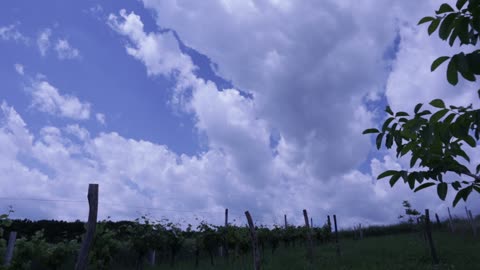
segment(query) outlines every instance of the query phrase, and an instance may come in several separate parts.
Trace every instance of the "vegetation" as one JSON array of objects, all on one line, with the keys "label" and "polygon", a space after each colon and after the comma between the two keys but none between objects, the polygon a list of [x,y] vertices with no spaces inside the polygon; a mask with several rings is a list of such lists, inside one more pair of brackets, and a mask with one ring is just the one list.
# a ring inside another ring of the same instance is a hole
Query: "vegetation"
[{"label": "vegetation", "polygon": [[[89,269],[252,269],[252,259],[249,235],[247,227],[230,225],[226,227],[213,225],[203,222],[194,230],[190,224],[183,231],[178,224],[173,224],[167,220],[151,221],[146,215],[134,221],[102,221],[98,223],[94,243],[89,258]],[[314,267],[325,269],[430,269],[431,262],[422,231],[422,226],[413,226],[408,220],[399,224],[387,226],[372,226],[362,229],[366,239],[354,238],[354,230],[344,230],[339,232],[342,254],[339,258],[335,252],[335,246],[329,224],[313,228],[314,244]],[[1,269],[72,269],[80,246],[81,234],[73,236],[76,222],[9,220],[7,215],[2,215],[1,226],[6,232],[11,230],[11,224],[16,224],[23,232],[17,241],[13,260],[10,267]],[[271,228],[260,226],[257,230],[263,269],[310,269],[306,257],[306,227],[289,226],[284,228],[275,226]],[[480,263],[480,259],[474,253],[480,246],[478,239],[470,237],[471,227],[463,221],[456,220],[457,234],[448,233],[446,222],[435,228],[434,238],[442,263],[439,269],[474,269]],[[405,200],[405,214],[417,217],[419,213]],[[44,235],[55,234],[49,229],[65,236],[62,240],[48,241]],[[28,231],[24,228],[36,228],[37,224],[49,224],[50,226],[39,231]],[[156,265],[151,267],[148,263],[152,250],[156,251]],[[229,256],[220,250],[227,248]],[[7,244],[2,238],[2,247]],[[67,234],[73,237],[67,239]]]},{"label": "vegetation", "polygon": [[[472,104],[465,106],[447,106],[442,99],[434,99],[428,104],[438,109],[435,113],[428,110],[422,110],[422,103],[418,104],[414,107],[413,116],[406,112],[394,112],[388,105],[385,111],[391,116],[383,123],[381,130],[374,128],[366,129],[363,134],[377,133],[376,145],[379,150],[383,143],[388,150],[395,145],[397,158],[410,154],[410,170],[387,170],[379,175],[378,180],[390,176],[390,186],[394,186],[400,178],[415,192],[436,185],[439,198],[445,200],[450,185],[457,192],[453,203],[454,207],[462,198],[465,202],[472,191],[480,192],[480,163],[473,171],[467,167],[471,159],[465,151],[465,144],[475,149],[480,138],[480,109],[473,109]],[[455,9],[447,3],[441,5],[435,16],[423,17],[418,24],[430,23],[428,30],[429,36],[438,30],[438,34],[441,39],[448,42],[450,46],[458,45],[474,49],[470,52],[461,52],[452,56],[442,56],[435,60],[430,67],[432,71],[449,59],[446,75],[448,82],[455,86],[459,80],[459,73],[466,81],[475,82],[480,72],[480,50],[476,46],[480,36],[480,0],[456,0]],[[458,178],[451,181],[444,181],[443,176],[449,172],[457,174]],[[478,92],[480,99],[480,88]]]}]

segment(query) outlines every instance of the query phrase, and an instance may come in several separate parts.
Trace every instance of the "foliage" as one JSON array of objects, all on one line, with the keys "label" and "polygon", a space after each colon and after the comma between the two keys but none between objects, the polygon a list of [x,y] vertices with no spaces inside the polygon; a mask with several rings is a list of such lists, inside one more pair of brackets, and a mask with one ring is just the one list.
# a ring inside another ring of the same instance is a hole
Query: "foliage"
[{"label": "foliage", "polygon": [[29,269],[36,268],[59,269],[65,262],[68,257],[74,256],[79,247],[78,241],[72,240],[53,244],[46,241],[43,234],[43,231],[38,231],[31,237],[29,239],[25,238],[21,238],[16,241],[14,256],[12,262],[12,269]]},{"label": "foliage", "polygon": [[[439,110],[433,113],[429,110],[421,110],[424,104],[416,104],[413,116],[406,112],[394,112],[388,105],[385,111],[389,114],[389,118],[383,123],[381,130],[373,128],[367,129],[362,134],[376,134],[376,145],[379,150],[383,143],[388,150],[395,145],[397,158],[410,154],[410,170],[388,170],[378,175],[378,180],[390,176],[390,186],[394,186],[400,178],[415,192],[436,185],[439,198],[445,200],[450,185],[457,192],[453,203],[454,207],[462,198],[465,202],[472,191],[480,192],[480,163],[475,170],[470,170],[464,163],[470,163],[470,158],[464,150],[464,146],[476,147],[480,137],[480,110],[472,108],[471,104],[467,106],[446,106],[444,101],[440,99],[434,99],[429,104]],[[456,10],[446,3],[441,5],[435,16],[423,17],[418,24],[430,22],[428,29],[430,35],[438,29],[439,37],[443,40],[447,40],[452,47],[458,39],[461,45],[476,45],[479,39],[480,23],[480,0],[457,0],[456,5]],[[480,75],[480,49],[467,53],[461,52],[450,57],[446,56],[440,57],[433,62],[431,68],[432,72],[448,59],[447,79],[450,84],[454,85],[458,84],[458,74],[468,81],[476,81],[476,76]],[[457,181],[445,182],[443,176],[447,173],[454,173],[459,176]]]},{"label": "foliage", "polygon": [[[412,208],[411,204],[407,201],[406,200],[402,202],[403,207],[404,207],[406,218],[407,216],[407,223],[410,223],[408,224],[413,225],[415,220],[417,220],[422,215],[416,209]],[[401,215],[400,214],[399,219],[403,219],[405,216]]]},{"label": "foliage", "polygon": [[116,239],[118,232],[114,230],[108,228],[106,221],[104,221],[97,224],[94,241],[89,256],[90,265],[95,269],[101,270],[109,268],[114,257],[118,251],[122,243]]}]

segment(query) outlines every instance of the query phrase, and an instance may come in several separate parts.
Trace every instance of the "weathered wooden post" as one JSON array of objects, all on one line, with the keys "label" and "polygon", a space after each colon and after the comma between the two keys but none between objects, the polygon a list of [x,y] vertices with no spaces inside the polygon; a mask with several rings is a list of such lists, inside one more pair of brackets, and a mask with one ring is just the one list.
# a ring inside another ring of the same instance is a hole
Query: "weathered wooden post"
[{"label": "weathered wooden post", "polygon": [[339,256],[341,255],[339,243],[338,236],[337,222],[336,215],[333,215],[334,223],[335,235],[336,251],[337,255]]},{"label": "weathered wooden post", "polygon": [[330,215],[328,215],[327,218],[327,223],[330,230],[331,233],[332,225],[331,227],[331,222]]},{"label": "weathered wooden post", "polygon": [[13,231],[11,232],[10,232],[8,241],[7,245],[7,249],[5,254],[4,265],[5,266],[7,267],[10,266],[11,261],[13,257],[14,249],[16,241],[16,238],[17,232]]},{"label": "weathered wooden post", "polygon": [[226,258],[230,257],[229,256],[228,243],[227,235],[228,235],[227,229],[228,231],[228,208],[226,208],[225,211],[225,227],[224,244],[224,253]]},{"label": "weathered wooden post", "polygon": [[467,220],[468,220],[472,228],[472,231],[475,238],[477,234],[477,232],[475,224],[473,217],[473,216],[470,210],[466,209],[468,208],[466,206],[465,208],[467,216]]},{"label": "weathered wooden post", "polygon": [[284,222],[285,226],[284,224],[286,230],[288,226],[287,220],[287,216],[285,213],[284,218]]},{"label": "weathered wooden post", "polygon": [[154,266],[155,266],[156,260],[156,251],[153,249],[148,252],[147,260],[149,264],[149,265]]},{"label": "weathered wooden post", "polygon": [[435,215],[438,229],[439,228],[441,228],[441,223],[439,217],[437,213],[435,213]]},{"label": "weathered wooden post", "polygon": [[247,220],[251,238],[253,255],[254,261],[254,270],[260,270],[261,268],[261,262],[260,253],[258,245],[258,241],[254,224],[250,214],[247,210],[245,213]]},{"label": "weathered wooden post", "polygon": [[88,254],[95,236],[97,218],[98,210],[98,192],[99,188],[98,184],[89,184],[88,193],[87,197],[89,205],[89,212],[87,225],[87,229],[82,241],[82,245],[78,256],[76,265],[75,266],[75,270],[85,270],[88,264]]},{"label": "weathered wooden post", "polygon": [[429,210],[427,208],[425,211],[425,229],[429,245],[431,253],[432,259],[434,265],[438,265],[439,263],[439,262],[435,248],[431,232],[431,226],[429,214]]},{"label": "weathered wooden post", "polygon": [[305,225],[307,230],[307,258],[309,262],[309,263],[313,264],[313,245],[311,232],[311,228],[310,228],[308,216],[306,208],[305,210],[304,208],[303,213],[305,221]]}]

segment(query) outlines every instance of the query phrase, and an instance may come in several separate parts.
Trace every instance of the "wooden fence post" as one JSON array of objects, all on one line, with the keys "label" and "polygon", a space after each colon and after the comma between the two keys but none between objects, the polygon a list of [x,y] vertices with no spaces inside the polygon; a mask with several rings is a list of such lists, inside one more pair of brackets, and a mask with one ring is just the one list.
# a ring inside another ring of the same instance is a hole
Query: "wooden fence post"
[{"label": "wooden fence post", "polygon": [[452,233],[455,232],[454,224],[453,223],[453,219],[452,219],[449,207],[447,207],[448,211],[449,219],[450,229]]},{"label": "wooden fence post", "polygon": [[439,228],[441,228],[441,223],[439,217],[437,213],[435,213],[435,215],[438,229]]},{"label": "wooden fence post", "polygon": [[86,233],[82,241],[82,245],[78,256],[76,265],[75,266],[75,270],[85,270],[87,266],[88,262],[88,254],[92,244],[94,238],[96,227],[97,218],[98,210],[98,192],[99,188],[98,184],[89,184],[88,192],[87,196],[89,205],[89,211],[87,227]]},{"label": "wooden fence post", "polygon": [[327,223],[330,230],[331,233],[332,225],[331,227],[331,222],[330,215],[328,215],[327,218]]},{"label": "wooden fence post", "polygon": [[227,258],[229,257],[228,242],[227,236],[228,222],[228,208],[226,208],[225,211],[225,228],[224,245],[224,249],[225,257]]},{"label": "wooden fence post", "polygon": [[285,230],[288,226],[287,219],[287,215],[285,213],[284,218]]},{"label": "wooden fence post", "polygon": [[[477,234],[477,230],[474,219],[473,220],[473,216],[470,209],[469,211],[468,209],[467,214],[467,220],[468,218],[470,225],[471,223],[472,231],[475,238]],[[466,206],[465,209],[467,210]]]},{"label": "wooden fence post", "polygon": [[13,231],[9,233],[9,239],[8,241],[6,253],[5,255],[4,266],[9,266],[13,257],[14,250],[16,239],[17,232]]},{"label": "wooden fence post", "polygon": [[430,249],[433,263],[434,265],[438,265],[439,263],[439,262],[435,248],[431,232],[431,227],[429,214],[429,210],[427,209],[425,209],[425,228],[427,236]]},{"label": "wooden fence post", "polygon": [[148,256],[147,258],[149,265],[154,266],[155,266],[156,260],[156,250],[153,249],[148,252]]},{"label": "wooden fence post", "polygon": [[248,210],[245,213],[250,231],[250,234],[252,243],[252,247],[254,262],[254,270],[260,270],[261,268],[261,264],[260,253],[258,245],[258,241],[254,224],[250,214]]},{"label": "wooden fence post", "polygon": [[311,232],[311,228],[310,228],[308,216],[306,208],[305,210],[304,208],[303,213],[305,221],[305,225],[307,230],[307,258],[310,263],[313,264],[313,245]]},{"label": "wooden fence post", "polygon": [[338,236],[337,222],[336,215],[333,215],[334,223],[335,235],[336,251],[337,255],[339,256],[341,255],[339,243]]}]

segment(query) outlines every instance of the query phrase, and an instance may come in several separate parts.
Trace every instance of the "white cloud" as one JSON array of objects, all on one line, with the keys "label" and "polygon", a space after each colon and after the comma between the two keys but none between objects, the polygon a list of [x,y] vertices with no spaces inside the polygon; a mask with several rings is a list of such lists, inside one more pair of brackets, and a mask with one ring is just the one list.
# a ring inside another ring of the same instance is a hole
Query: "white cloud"
[{"label": "white cloud", "polygon": [[117,32],[130,38],[130,43],[126,47],[127,53],[140,60],[146,64],[148,75],[161,75],[170,76],[172,72],[177,71],[183,74],[191,73],[194,67],[189,57],[181,53],[176,40],[172,32],[159,34],[151,33],[145,33],[143,29],[143,23],[138,15],[134,13],[127,14],[125,10],[120,10],[120,18],[113,14],[110,14],[108,20],[109,25]]},{"label": "white cloud", "polygon": [[[0,165],[0,184],[10,186],[3,196],[13,198],[42,198],[86,201],[84,197],[88,183],[100,183],[100,197],[99,218],[130,219],[149,211],[156,219],[165,216],[175,221],[186,220],[195,224],[195,216],[221,225],[224,207],[230,208],[231,216],[244,223],[243,211],[249,208],[259,222],[267,224],[280,221],[284,214],[288,215],[290,223],[299,224],[302,220],[301,209],[306,208],[317,223],[323,222],[326,214],[336,213],[342,227],[358,222],[374,224],[396,221],[396,216],[401,213],[401,200],[409,199],[415,207],[427,207],[444,215],[445,204],[439,204],[435,199],[436,194],[423,193],[414,196],[405,185],[392,193],[386,181],[371,185],[372,176],[355,171],[346,173],[332,181],[321,183],[309,176],[301,166],[293,167],[278,162],[261,164],[271,166],[280,172],[274,183],[266,188],[256,188],[255,179],[246,179],[248,175],[238,174],[241,164],[232,162],[228,153],[216,150],[210,150],[198,156],[177,155],[164,146],[145,141],[125,138],[116,133],[103,133],[93,136],[85,128],[78,125],[70,125],[64,128],[44,126],[38,135],[32,135],[26,124],[15,110],[3,102],[0,115],[0,149],[2,153]],[[35,209],[27,204],[32,202],[13,201],[16,217],[86,219],[88,203],[37,202]],[[383,162],[376,161],[378,167],[391,168],[390,161]],[[478,205],[472,204],[471,209],[478,211]],[[341,196],[331,190],[342,192]],[[10,185],[15,178],[16,185]],[[462,213],[460,206],[456,213]],[[242,120],[234,122],[241,125]],[[19,156],[29,157],[21,160]],[[163,211],[159,209],[176,211]]]},{"label": "white cloud", "polygon": [[24,66],[21,64],[16,63],[15,65],[14,63],[14,67],[17,73],[21,75],[24,75]]},{"label": "white cloud", "polygon": [[101,113],[96,113],[95,118],[96,116],[96,119],[100,124],[105,125],[106,123],[106,118],[105,114]]},{"label": "white cloud", "polygon": [[50,37],[52,34],[52,33],[51,29],[47,28],[41,30],[38,35],[37,38],[37,45],[41,55],[44,56],[45,56],[47,52],[51,45],[50,38]]},{"label": "white cloud", "polygon": [[[428,36],[427,31],[425,26],[419,27],[410,26],[401,28],[400,33],[401,42],[397,55],[397,59],[393,65],[393,69],[389,76],[386,89],[386,96],[393,110],[397,111],[401,110],[411,112],[415,103],[422,103],[426,104],[436,98],[441,98],[449,105],[465,106],[473,103],[477,108],[480,104],[477,92],[478,88],[478,84],[474,82],[468,82],[462,78],[457,86],[452,86],[447,82],[446,75],[447,61],[434,72],[430,72],[430,65],[436,58],[445,55],[450,56],[461,51],[458,44],[450,48],[447,42],[440,42],[436,35]],[[466,49],[467,52],[471,50]]]},{"label": "white cloud", "polygon": [[[239,2],[233,15],[216,1],[206,1],[201,6],[187,0],[180,5],[167,1],[146,3],[157,11],[160,26],[176,29],[186,44],[205,53],[219,64],[219,74],[245,89],[252,91],[253,98],[245,98],[237,89],[218,89],[214,83],[197,77],[192,70],[196,69],[188,55],[182,53],[170,32],[145,33],[140,16],[121,10],[119,19],[116,15],[109,15],[109,24],[115,30],[128,38],[127,52],[146,66],[148,75],[173,76],[177,81],[173,101],[195,117],[198,131],[207,135],[209,150],[199,158],[205,161],[213,156],[220,156],[221,166],[228,182],[221,184],[223,193],[212,196],[218,205],[234,205],[256,211],[261,218],[268,219],[280,213],[293,214],[304,208],[311,209],[315,215],[334,211],[350,223],[360,220],[371,223],[395,222],[397,214],[401,212],[401,202],[406,199],[412,200],[412,192],[405,186],[394,195],[385,183],[372,184],[373,178],[356,170],[359,164],[365,159],[369,149],[368,138],[360,135],[362,130],[372,125],[373,113],[368,111],[362,103],[363,98],[382,91],[382,87],[387,81],[389,60],[384,57],[385,51],[394,43],[396,23],[388,19],[392,14],[378,13],[378,7],[352,4],[346,8],[330,2],[325,6],[330,9],[317,17],[304,16],[309,13],[298,6],[284,6],[273,11],[268,4],[257,6]],[[435,195],[418,195],[419,207],[440,205]],[[274,150],[269,147],[273,129],[278,132],[279,141]],[[353,20],[347,13],[354,8],[360,15]],[[296,18],[290,22],[278,24],[276,18]],[[380,27],[376,24],[379,19],[387,22]],[[317,10],[313,1],[308,10]],[[321,203],[312,199],[322,197]],[[216,16],[200,16],[208,13]],[[211,168],[204,167],[207,174]],[[231,194],[246,194],[238,197]]]},{"label": "white cloud", "polygon": [[84,120],[89,118],[91,105],[89,103],[80,101],[77,97],[69,95],[63,95],[59,93],[59,90],[43,79],[33,81],[32,85],[25,89],[32,97],[32,106],[40,111],[62,117],[78,120]]},{"label": "white cloud", "polygon": [[56,43],[54,48],[57,53],[58,58],[61,59],[76,59],[80,57],[80,54],[78,49],[72,47],[66,39],[58,39]]},{"label": "white cloud", "polygon": [[[302,222],[301,209],[308,209],[314,220],[323,220],[324,215],[336,213],[343,227],[355,222],[372,223],[395,222],[403,200],[408,199],[420,210],[427,207],[444,214],[447,203],[441,203],[434,192],[413,194],[404,184],[391,189],[385,180],[372,185],[373,177],[357,170],[370,149],[367,136],[361,136],[361,130],[372,125],[373,113],[368,111],[362,101],[367,95],[372,99],[385,88],[394,90],[395,80],[401,84],[407,65],[400,62],[402,51],[413,66],[420,65],[419,54],[410,58],[409,48],[416,44],[414,34],[408,32],[408,26],[424,13],[430,12],[433,1],[418,4],[412,1],[379,2],[375,1],[307,1],[298,6],[292,1],[201,1],[163,1],[145,0],[145,5],[156,12],[157,23],[164,28],[173,28],[187,45],[210,57],[218,66],[218,73],[236,86],[231,89],[219,89],[213,82],[197,77],[192,59],[181,51],[172,32],[145,32],[141,18],[137,15],[122,10],[119,15],[109,15],[108,24],[127,40],[126,52],[144,64],[149,76],[167,76],[177,81],[171,102],[193,116],[198,132],[206,135],[208,149],[193,156],[175,154],[165,146],[146,141],[126,138],[114,132],[95,135],[79,125],[63,127],[45,126],[38,135],[33,136],[19,115],[6,105],[0,133],[0,147],[6,154],[5,163],[0,162],[0,174],[8,176],[1,179],[15,179],[30,188],[7,190],[9,196],[41,194],[55,198],[82,198],[88,182],[100,182],[101,218],[110,215],[117,219],[131,218],[137,214],[135,206],[204,212],[209,222],[221,223],[223,208],[227,207],[244,222],[243,211],[249,209],[260,222],[269,224],[287,214],[293,223]],[[38,79],[32,87],[40,89],[35,107],[53,114],[81,115],[85,104],[77,98],[63,95],[44,79]],[[41,212],[50,217],[84,218],[87,204],[66,206],[48,205]],[[402,168],[406,165],[388,153],[382,160],[375,159],[370,163],[373,176],[387,168]],[[392,62],[383,56],[393,44],[397,29],[402,37],[398,60]],[[193,221],[194,214],[151,210],[154,214]],[[393,96],[387,91],[387,96],[395,108],[400,108],[410,96]],[[20,152],[42,164],[43,169],[35,169],[26,162],[16,159]],[[70,100],[75,110],[62,109],[65,100]],[[251,97],[246,97],[238,89],[248,90]],[[479,211],[477,204],[471,204],[475,211]],[[24,208],[24,215],[32,212]],[[387,69],[392,64],[393,74]]]},{"label": "white cloud", "polygon": [[27,44],[29,40],[28,37],[24,36],[17,28],[17,24],[9,24],[11,25],[4,26],[0,26],[0,39],[7,41],[12,40],[17,42],[21,42]]}]

